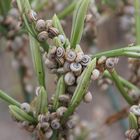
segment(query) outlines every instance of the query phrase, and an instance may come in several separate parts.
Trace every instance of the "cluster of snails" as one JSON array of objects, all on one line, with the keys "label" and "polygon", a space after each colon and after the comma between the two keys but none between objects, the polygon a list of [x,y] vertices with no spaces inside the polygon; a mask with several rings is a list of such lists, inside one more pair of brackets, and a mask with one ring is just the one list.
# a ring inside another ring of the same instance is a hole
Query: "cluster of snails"
[{"label": "cluster of snails", "polygon": [[121,5],[121,10],[119,11],[121,11],[120,15],[121,13],[120,20],[120,28],[124,31],[125,35],[125,40],[126,38],[127,43],[130,43],[128,44],[135,42],[135,17],[134,19],[135,9],[133,3],[135,2],[128,0],[125,2],[127,3],[123,3],[122,7]]},{"label": "cluster of snails", "polygon": [[[134,105],[130,108],[130,112],[134,114],[132,115],[135,115],[136,119],[136,122],[138,126],[136,127],[138,128],[130,128],[130,129],[126,131],[125,135],[127,139],[128,140],[139,140],[140,138],[140,105]],[[132,123],[134,123],[133,121]]]}]

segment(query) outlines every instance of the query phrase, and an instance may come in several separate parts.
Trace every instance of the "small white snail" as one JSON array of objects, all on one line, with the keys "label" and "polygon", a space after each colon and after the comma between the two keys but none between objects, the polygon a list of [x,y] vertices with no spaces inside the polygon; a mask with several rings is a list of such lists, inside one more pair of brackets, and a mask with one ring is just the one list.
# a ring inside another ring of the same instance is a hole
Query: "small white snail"
[{"label": "small white snail", "polygon": [[62,117],[67,110],[67,108],[63,106],[62,106],[58,108],[56,112],[57,114],[57,116]]},{"label": "small white snail", "polygon": [[71,63],[70,66],[71,71],[77,76],[79,76],[81,74],[82,70],[82,65],[79,63]]},{"label": "small white snail", "polygon": [[22,103],[21,105],[21,109],[28,113],[31,111],[31,108],[29,104],[25,102],[26,103]]},{"label": "small white snail", "polygon": [[67,85],[69,85],[69,86],[74,84],[76,79],[74,74],[71,72],[69,72],[65,74],[64,80]]}]

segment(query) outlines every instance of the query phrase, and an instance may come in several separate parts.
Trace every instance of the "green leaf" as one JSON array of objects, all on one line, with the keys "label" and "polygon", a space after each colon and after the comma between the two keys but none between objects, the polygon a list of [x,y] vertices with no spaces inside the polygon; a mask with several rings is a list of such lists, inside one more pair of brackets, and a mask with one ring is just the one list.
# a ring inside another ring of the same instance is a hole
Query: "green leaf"
[{"label": "green leaf", "polygon": [[14,105],[10,105],[9,108],[12,115],[19,121],[27,121],[31,123],[35,123],[36,121],[36,119],[32,117],[32,116],[25,112],[21,109],[18,107]]},{"label": "green leaf", "polygon": [[16,105],[16,106],[20,107],[20,103],[11,97],[9,96],[4,92],[0,90],[0,98],[8,103],[12,105]]},{"label": "green leaf", "polygon": [[56,110],[58,108],[59,104],[59,96],[65,93],[65,87],[66,89],[65,85],[64,78],[65,77],[61,76],[58,81],[55,94],[53,104],[53,109]]},{"label": "green leaf", "polygon": [[68,110],[64,115],[64,119],[65,119],[71,115],[72,115],[72,114],[78,105],[79,105],[83,98],[89,86],[90,82],[91,75],[93,70],[96,66],[96,58],[91,61],[83,72],[81,76],[80,82],[78,84],[72,97],[71,101],[69,105]]},{"label": "green leaf", "polygon": [[59,19],[58,18],[56,14],[55,14],[52,19],[52,22],[53,26],[59,30],[60,34],[62,34],[66,37],[61,24]]},{"label": "green leaf", "polygon": [[129,123],[130,129],[137,129],[138,128],[138,124],[136,116],[131,112],[130,111],[129,115],[128,119],[129,117]]},{"label": "green leaf", "polygon": [[39,43],[30,35],[29,34],[30,42],[30,47],[32,55],[33,62],[37,77],[39,84],[39,85],[45,87],[43,88],[47,87],[45,85],[45,72],[44,71],[42,59],[40,50],[39,49]]},{"label": "green leaf", "polygon": [[45,87],[40,87],[39,92],[39,94],[36,99],[36,115],[42,114],[46,113],[47,109],[47,94],[45,89],[43,88]]},{"label": "green leaf", "polygon": [[75,48],[77,43],[78,45],[81,39],[84,26],[84,22],[88,7],[90,0],[80,0],[77,4],[74,14],[73,19],[72,29],[70,43],[71,43],[71,47],[74,48]]}]

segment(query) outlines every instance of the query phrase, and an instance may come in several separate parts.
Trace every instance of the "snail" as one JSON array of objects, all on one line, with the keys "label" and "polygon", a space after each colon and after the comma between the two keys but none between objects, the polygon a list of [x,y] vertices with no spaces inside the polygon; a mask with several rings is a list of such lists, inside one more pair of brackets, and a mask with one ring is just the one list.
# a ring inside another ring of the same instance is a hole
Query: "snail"
[{"label": "snail", "polygon": [[69,86],[74,84],[76,79],[73,73],[71,72],[69,72],[65,74],[64,80],[67,85],[69,85]]},{"label": "snail", "polygon": [[92,96],[91,92],[87,92],[84,97],[84,102],[86,103],[90,103],[92,100]]},{"label": "snail", "polygon": [[47,32],[49,28],[52,27],[53,23],[52,25],[52,20],[46,20],[46,24]]},{"label": "snail", "polygon": [[65,72],[63,67],[57,69],[57,73],[62,74],[66,73]]},{"label": "snail", "polygon": [[42,123],[43,122],[48,122],[49,120],[49,112],[47,115],[41,114],[38,116],[38,121]]},{"label": "snail", "polygon": [[31,108],[29,104],[25,102],[26,103],[22,103],[21,105],[21,109],[28,113],[31,111]]},{"label": "snail", "polygon": [[88,55],[83,55],[82,59],[80,63],[84,66],[87,66],[88,64],[91,60],[90,56]]},{"label": "snail", "polygon": [[58,61],[59,66],[63,66],[64,62],[64,58],[60,57],[61,58],[56,58],[57,63]]},{"label": "snail", "polygon": [[44,20],[43,19],[39,19],[38,21],[37,19],[36,26],[37,31],[40,31],[38,32],[43,31],[46,29],[46,24]]},{"label": "snail", "polygon": [[53,120],[57,118],[57,113],[56,112],[52,112],[50,115],[50,120]]},{"label": "snail", "polygon": [[30,22],[35,21],[37,21],[38,17],[37,18],[37,13],[35,11],[31,10],[30,10],[28,14],[28,18]]},{"label": "snail", "polygon": [[93,80],[97,80],[98,79],[100,75],[100,71],[98,69],[94,69],[92,72],[91,79]]},{"label": "snail", "polygon": [[107,59],[105,64],[107,69],[113,69],[115,65],[116,64],[117,64],[119,59],[117,58],[109,58]]},{"label": "snail", "polygon": [[107,58],[105,57],[107,56],[101,56],[98,60],[97,62],[100,66],[100,64],[104,64]]},{"label": "snail", "polygon": [[79,63],[71,63],[70,66],[71,71],[77,76],[81,74],[82,70],[82,65]]},{"label": "snail", "polygon": [[74,60],[78,63],[81,62],[84,54],[83,52],[78,52],[77,55],[76,60]]},{"label": "snail", "polygon": [[65,54],[65,57],[68,62],[73,62],[76,58],[76,52],[72,50],[67,50]]},{"label": "snail", "polygon": [[66,40],[65,36],[60,34],[59,36],[58,34],[58,37],[62,45],[64,45],[66,41]]},{"label": "snail", "polygon": [[45,137],[46,139],[50,139],[51,138],[53,134],[53,131],[50,127],[45,133]]},{"label": "snail", "polygon": [[60,123],[59,119],[55,119],[51,121],[51,127],[56,130],[57,129],[61,128],[60,127]]},{"label": "snail", "polygon": [[39,33],[38,36],[38,40],[42,42],[47,40],[48,38],[48,33],[45,31],[43,31]]},{"label": "snail", "polygon": [[51,55],[55,55],[57,48],[56,46],[52,46],[49,50],[49,53],[47,54]]},{"label": "snail", "polygon": [[63,67],[65,72],[69,72],[70,70],[70,63],[67,61],[65,61]]},{"label": "snail", "polygon": [[58,117],[62,117],[67,110],[67,108],[63,106],[62,106],[58,108],[56,112]]},{"label": "snail", "polygon": [[63,94],[59,96],[59,101],[63,103],[68,103],[70,100],[70,96],[67,94]]},{"label": "snail", "polygon": [[139,135],[138,131],[134,129],[130,129],[126,131],[125,135],[128,139],[133,140],[135,140]]},{"label": "snail", "polygon": [[49,27],[48,30],[48,34],[49,38],[53,39],[55,37],[59,35],[59,33],[58,29],[53,27]]},{"label": "snail", "polygon": [[51,61],[48,59],[46,59],[45,62],[46,66],[50,69],[57,68],[57,63],[55,61]]},{"label": "snail", "polygon": [[65,52],[64,48],[62,47],[58,47],[56,51],[56,56],[59,58],[64,56]]},{"label": "snail", "polygon": [[130,112],[131,112],[136,115],[139,116],[140,116],[140,106],[134,105],[132,107],[131,105]]}]

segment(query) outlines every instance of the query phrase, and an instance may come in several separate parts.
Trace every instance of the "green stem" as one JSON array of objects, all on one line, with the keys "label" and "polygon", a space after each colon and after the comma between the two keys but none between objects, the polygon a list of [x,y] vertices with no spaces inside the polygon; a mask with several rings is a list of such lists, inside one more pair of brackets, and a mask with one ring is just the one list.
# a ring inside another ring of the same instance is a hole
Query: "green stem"
[{"label": "green stem", "polygon": [[11,97],[1,90],[0,91],[0,98],[8,103],[12,105],[16,105],[16,106],[20,107],[20,103]]},{"label": "green stem", "polygon": [[[131,83],[120,76],[119,75],[119,79],[124,86],[130,89],[134,89],[135,90],[140,91],[140,89],[136,86]],[[109,72],[107,70],[104,72],[104,76],[105,76],[111,79],[112,81],[112,78]]]},{"label": "green stem", "polygon": [[134,46],[132,47],[128,47],[117,49],[106,51],[95,54],[90,57],[94,58],[97,57],[95,58],[100,58],[101,56],[112,57],[125,56],[129,57],[140,58],[140,52],[139,54],[140,50],[140,48],[139,50],[140,46]]},{"label": "green stem", "polygon": [[44,70],[43,65],[41,54],[39,49],[39,45],[37,41],[30,35],[29,34],[30,42],[30,46],[32,57],[33,62],[36,73],[38,79],[39,85],[44,87],[45,88],[46,88],[45,81],[45,74]]},{"label": "green stem", "polygon": [[128,95],[128,94],[124,88],[122,83],[121,82],[117,73],[114,69],[111,71],[109,71],[112,77],[112,80],[115,82],[116,86],[120,92],[121,94],[128,103],[128,104],[133,105],[134,103],[133,99],[129,96]]},{"label": "green stem", "polygon": [[65,17],[69,15],[74,11],[76,4],[77,1],[73,1],[72,3],[61,12],[58,14],[58,18],[60,19],[64,19]]},{"label": "green stem", "polygon": [[140,1],[138,0],[134,0],[135,14],[135,20],[136,34],[136,43],[139,44],[140,44],[140,16],[139,12],[140,8]]}]

